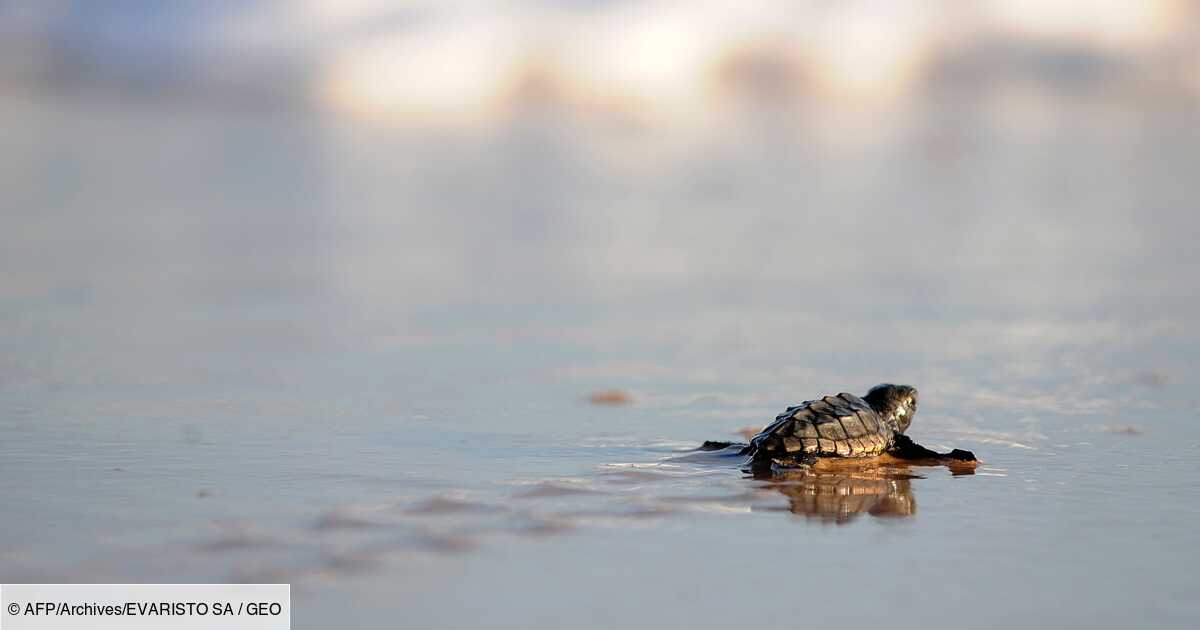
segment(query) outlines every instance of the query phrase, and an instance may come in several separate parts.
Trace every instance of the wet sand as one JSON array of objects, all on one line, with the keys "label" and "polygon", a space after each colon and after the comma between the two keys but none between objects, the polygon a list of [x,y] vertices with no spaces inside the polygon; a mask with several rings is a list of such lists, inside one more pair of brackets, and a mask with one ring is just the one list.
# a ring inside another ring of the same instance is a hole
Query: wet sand
[{"label": "wet sand", "polygon": [[[302,115],[155,108],[34,97],[4,101],[8,165],[25,165],[6,182],[0,294],[0,582],[292,582],[296,628],[537,628],[692,627],[1195,627],[1200,426],[1196,421],[1199,296],[1192,281],[1198,141],[1193,112],[1132,108],[1116,120],[1073,117],[1052,128],[1009,133],[1007,120],[968,110],[963,158],[952,165],[919,157],[934,122],[892,118],[868,147],[811,138],[761,160],[749,134],[713,135],[652,171],[625,172],[585,151],[568,129],[429,142],[419,134],[379,134]],[[888,462],[772,480],[754,479],[728,463],[678,460],[689,448],[765,423],[788,405],[829,392],[861,390],[883,380],[913,383],[923,394],[911,435],[930,449],[969,448],[982,460],[971,470]]]}]

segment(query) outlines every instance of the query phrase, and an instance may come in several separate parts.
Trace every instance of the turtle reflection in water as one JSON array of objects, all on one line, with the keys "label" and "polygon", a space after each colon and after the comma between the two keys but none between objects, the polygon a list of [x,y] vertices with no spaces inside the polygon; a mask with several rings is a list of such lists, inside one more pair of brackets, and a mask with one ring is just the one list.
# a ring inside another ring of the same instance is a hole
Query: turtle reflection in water
[{"label": "turtle reflection in water", "polygon": [[[848,523],[865,513],[877,517],[911,517],[918,511],[910,480],[923,478],[913,472],[911,467],[884,456],[883,460],[873,467],[851,470],[843,466],[817,466],[804,470],[779,471],[772,473],[763,489],[780,492],[788,499],[788,506],[756,508],[767,511],[787,511],[811,519],[840,524]],[[965,463],[951,462],[947,464],[954,475],[974,475],[974,467]]]},{"label": "turtle reflection in water", "polygon": [[746,466],[757,474],[763,471],[808,468],[821,461],[836,460],[861,460],[883,456],[917,463],[974,462],[976,458],[972,452],[956,449],[944,455],[918,445],[905,434],[916,412],[918,399],[917,389],[906,385],[881,384],[874,387],[862,398],[846,393],[810,400],[787,409],[744,445],[725,442],[705,442],[700,451],[722,451],[746,457]]}]

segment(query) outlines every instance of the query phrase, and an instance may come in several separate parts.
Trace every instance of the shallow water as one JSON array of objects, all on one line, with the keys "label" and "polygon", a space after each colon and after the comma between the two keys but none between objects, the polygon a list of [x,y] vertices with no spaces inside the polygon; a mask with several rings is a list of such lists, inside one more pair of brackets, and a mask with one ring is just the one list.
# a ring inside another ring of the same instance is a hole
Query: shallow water
[{"label": "shallow water", "polygon": [[[755,627],[783,623],[908,627],[1192,627],[1200,616],[1194,524],[1200,515],[1196,319],[1194,174],[1200,143],[1193,113],[1168,110],[1125,112],[1124,126],[1065,117],[1049,132],[990,136],[985,118],[952,166],[917,159],[927,121],[906,119],[871,148],[798,145],[768,161],[752,152],[760,138],[716,137],[657,172],[626,172],[581,150],[571,128],[515,127],[482,139],[380,134],[298,114],[282,115],[14,98],[6,101],[0,327],[0,581],[290,581],[297,627]],[[927,447],[972,449],[983,461],[970,475],[935,466],[861,471],[771,482],[749,478],[731,463],[685,454],[705,439],[731,439],[802,399],[891,380],[918,385],[923,404],[909,433]],[[629,405],[591,405],[588,394],[609,387],[629,392]]]}]

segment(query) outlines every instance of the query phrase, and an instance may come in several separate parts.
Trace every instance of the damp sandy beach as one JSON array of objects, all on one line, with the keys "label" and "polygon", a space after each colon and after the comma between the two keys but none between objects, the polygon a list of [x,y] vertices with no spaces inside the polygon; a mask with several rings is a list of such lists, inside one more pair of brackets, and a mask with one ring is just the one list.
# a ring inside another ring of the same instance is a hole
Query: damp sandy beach
[{"label": "damp sandy beach", "polygon": [[[588,107],[543,82],[499,93],[485,122],[380,120],[221,85],[137,87],[110,77],[84,81],[51,65],[6,74],[0,133],[0,582],[291,582],[294,628],[1018,628],[1194,628],[1197,621],[1200,430],[1198,232],[1200,117],[1192,89],[1146,84],[1134,52],[1038,58],[1020,38],[984,51],[948,51],[897,99],[833,107],[812,87],[781,111],[771,95],[687,129]],[[916,385],[922,402],[908,434],[931,449],[970,449],[982,460],[973,468],[886,463],[755,480],[733,462],[689,452],[706,440],[740,440],[791,404],[842,390],[860,395],[880,381]]]}]

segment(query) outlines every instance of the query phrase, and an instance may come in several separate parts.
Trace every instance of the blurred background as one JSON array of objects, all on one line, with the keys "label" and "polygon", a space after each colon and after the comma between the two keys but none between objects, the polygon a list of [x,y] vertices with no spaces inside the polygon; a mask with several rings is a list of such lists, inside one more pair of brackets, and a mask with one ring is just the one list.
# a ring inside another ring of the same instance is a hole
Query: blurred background
[{"label": "blurred background", "polygon": [[[1200,150],[1200,3],[1184,1],[744,2],[529,0],[498,2],[270,1],[104,2],[39,0],[0,7],[3,246],[0,387],[25,393],[74,384],[244,382],[308,365],[328,370],[335,355],[362,367],[362,350],[420,357],[409,376],[483,383],[543,374],[605,384],[726,382],[734,371],[778,386],[839,387],[880,377],[936,380],[944,394],[1063,407],[1116,404],[1141,387],[1195,408],[1170,376],[1196,357],[1196,176]],[[963,363],[980,367],[963,383]]]},{"label": "blurred background", "polygon": [[[0,298],[7,301],[2,382],[8,388],[82,379],[195,378],[193,354],[266,350],[285,364],[331,347],[555,347],[585,358],[601,379],[655,370],[609,350],[634,344],[681,370],[719,374],[731,368],[776,370],[780,354],[847,347],[850,365],[901,353],[959,360],[1006,349],[1106,342],[1127,353],[1121,374],[1076,374],[1076,385],[1099,378],[1166,384],[1170,355],[1139,361],[1147,343],[1194,344],[1195,285],[1195,167],[1200,149],[1200,5],[1189,1],[783,2],[457,1],[8,1],[0,10],[0,124],[7,148],[0,170],[5,225]],[[1087,361],[1058,355],[1052,370],[1088,371]],[[236,371],[224,355],[209,371]]]},{"label": "blurred background", "polygon": [[[458,0],[9,0],[0,4],[0,490],[0,581],[283,581],[295,584],[297,627],[393,626],[402,608],[413,627],[699,627],[762,626],[802,613],[815,624],[858,621],[927,628],[927,618],[894,618],[938,593],[920,609],[979,627],[1195,627],[1197,493],[1200,224],[1200,2],[1183,0],[790,1]],[[985,463],[973,478],[925,470],[904,490],[909,519],[864,518],[840,528],[788,519],[782,496],[737,472],[658,462],[705,439],[732,439],[800,400],[886,381],[914,383],[923,393],[913,436],[930,447],[974,449]],[[852,584],[884,558],[907,572],[864,601]],[[792,554],[822,571],[746,562]]]}]

